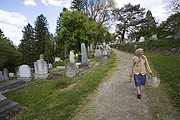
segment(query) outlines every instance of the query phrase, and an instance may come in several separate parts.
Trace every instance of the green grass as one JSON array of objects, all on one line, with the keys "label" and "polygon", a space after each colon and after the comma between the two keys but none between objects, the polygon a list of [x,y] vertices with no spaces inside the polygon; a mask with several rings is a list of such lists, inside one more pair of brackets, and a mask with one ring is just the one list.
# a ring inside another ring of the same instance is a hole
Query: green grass
[{"label": "green grass", "polygon": [[[10,92],[6,94],[6,97],[19,103],[23,106],[22,110],[18,116],[16,116],[18,120],[69,120],[78,112],[78,108],[82,105],[84,101],[88,100],[88,98],[87,97],[97,89],[99,85],[102,81],[115,66],[116,62],[115,54],[113,54],[106,64],[100,65],[91,69],[91,70],[82,76],[77,79],[71,79],[65,78],[50,80],[43,80],[31,81],[27,86],[22,88],[15,91]],[[75,86],[69,89],[68,89],[68,85],[70,85],[71,84],[75,84]],[[63,90],[62,88],[67,88],[67,89]]]},{"label": "green grass", "polygon": [[148,59],[152,67],[155,72],[155,74],[161,81],[159,88],[152,88],[148,87],[148,93],[150,101],[151,107],[151,109],[153,113],[153,118],[156,119],[164,119],[161,117],[165,116],[172,115],[176,118],[180,117],[177,112],[177,111],[180,112],[180,97],[178,94],[180,91],[180,61],[180,56],[164,56],[157,54],[151,53],[147,55],[148,57]]}]

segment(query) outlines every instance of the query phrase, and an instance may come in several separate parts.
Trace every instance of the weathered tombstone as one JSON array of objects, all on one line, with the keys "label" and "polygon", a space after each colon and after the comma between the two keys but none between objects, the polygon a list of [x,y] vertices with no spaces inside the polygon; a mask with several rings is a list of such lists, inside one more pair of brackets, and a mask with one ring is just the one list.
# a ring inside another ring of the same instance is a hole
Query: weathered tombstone
[{"label": "weathered tombstone", "polygon": [[93,44],[90,44],[90,52],[93,52]]},{"label": "weathered tombstone", "polygon": [[48,68],[52,68],[52,64],[50,62],[48,65]]},{"label": "weathered tombstone", "polygon": [[9,73],[9,77],[14,77],[14,73]]},{"label": "weathered tombstone", "polygon": [[40,55],[40,59],[38,60],[36,61],[38,62],[34,62],[35,75],[34,73],[35,80],[36,79],[46,79],[48,75],[48,69],[47,62],[43,60],[45,59],[41,56],[43,55]]},{"label": "weathered tombstone", "polygon": [[68,77],[73,77],[77,75],[77,70],[78,72],[77,68],[76,63],[72,63],[70,61],[67,65],[66,63],[65,69],[67,78]]},{"label": "weathered tombstone", "polygon": [[3,72],[3,76],[4,80],[8,81],[9,79],[9,72],[6,67],[5,69],[4,67]]},{"label": "weathered tombstone", "polygon": [[172,49],[172,51],[171,55],[176,56],[178,56],[180,52],[180,48],[179,47],[175,47],[177,48]]},{"label": "weathered tombstone", "polygon": [[143,36],[141,36],[139,40],[139,42],[144,42],[145,40]]},{"label": "weathered tombstone", "polygon": [[101,49],[95,49],[94,57],[101,57],[102,55]]},{"label": "weathered tombstone", "polygon": [[0,80],[3,80],[3,75],[1,70],[0,73]]},{"label": "weathered tombstone", "polygon": [[75,57],[74,52],[74,50],[71,50],[70,52],[69,59],[70,63],[74,63],[75,62],[74,57]]},{"label": "weathered tombstone", "polygon": [[106,59],[105,60],[109,58],[109,56],[107,50],[103,50],[103,52],[102,59]]},{"label": "weathered tombstone", "polygon": [[19,75],[18,79],[20,79],[27,80],[27,81],[31,80],[31,68],[27,65],[21,65],[19,68]]},{"label": "weathered tombstone", "polygon": [[19,74],[19,67],[20,66],[16,67],[15,72],[15,74],[18,78]]},{"label": "weathered tombstone", "polygon": [[84,43],[82,43],[81,46],[82,57],[81,58],[81,65],[84,66],[88,66],[89,64],[88,58],[87,55],[86,48]]},{"label": "weathered tombstone", "polygon": [[55,60],[55,62],[59,62],[61,60],[60,57],[56,57]]},{"label": "weathered tombstone", "polygon": [[155,39],[159,39],[157,37],[157,34],[153,34],[151,38]]},{"label": "weathered tombstone", "polygon": [[106,42],[103,42],[103,48],[107,47],[106,46]]}]

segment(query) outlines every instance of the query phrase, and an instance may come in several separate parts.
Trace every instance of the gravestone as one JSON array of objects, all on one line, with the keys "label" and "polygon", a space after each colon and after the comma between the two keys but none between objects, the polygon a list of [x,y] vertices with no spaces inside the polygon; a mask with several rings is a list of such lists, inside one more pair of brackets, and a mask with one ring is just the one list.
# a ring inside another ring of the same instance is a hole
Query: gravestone
[{"label": "gravestone", "polygon": [[19,67],[20,66],[16,67],[15,72],[15,74],[18,78],[19,74]]},{"label": "gravestone", "polygon": [[1,70],[0,73],[0,80],[3,80],[3,75]]},{"label": "gravestone", "polygon": [[15,76],[14,73],[9,73],[9,77],[14,77]]},{"label": "gravestone", "polygon": [[179,47],[175,47],[177,48],[172,49],[172,51],[171,55],[176,56],[178,56],[180,52],[180,48]]},{"label": "gravestone", "polygon": [[145,40],[143,36],[141,36],[139,40],[139,42],[144,42]]},{"label": "gravestone", "polygon": [[93,52],[93,44],[90,44],[90,52]]},{"label": "gravestone", "polygon": [[19,75],[18,79],[22,79],[27,81],[31,80],[31,68],[27,65],[21,65],[19,68]]},{"label": "gravestone", "polygon": [[89,63],[86,50],[85,43],[82,43],[81,46],[82,57],[81,58],[81,65],[84,66],[88,66],[89,64]]},{"label": "gravestone", "polygon": [[94,57],[101,57],[102,55],[101,49],[95,49]]},{"label": "gravestone", "polygon": [[74,57],[75,57],[74,52],[74,50],[71,50],[70,52],[69,59],[70,63],[74,63],[75,62]]},{"label": "gravestone", "polygon": [[107,50],[103,50],[103,52],[102,59],[106,59],[105,60],[109,58],[109,56]]},{"label": "gravestone", "polygon": [[46,61],[44,61],[44,58],[42,54],[40,55],[40,59],[35,62],[34,63],[35,74],[34,75],[35,79],[46,79],[48,75],[48,66]]},{"label": "gravestone", "polygon": [[157,37],[157,34],[153,34],[151,37],[151,38],[155,39],[159,39]]},{"label": "gravestone", "polygon": [[68,77],[72,77],[76,76],[78,72],[76,71],[78,71],[77,68],[76,63],[71,63],[70,61],[67,65],[66,63],[65,69],[67,78]]},{"label": "gravestone", "polygon": [[9,72],[6,67],[5,69],[4,67],[3,72],[3,79],[7,81],[9,80]]},{"label": "gravestone", "polygon": [[61,60],[60,57],[56,57],[55,60],[55,62],[59,62]]},{"label": "gravestone", "polygon": [[48,66],[48,68],[52,68],[53,67],[51,63],[49,63]]}]

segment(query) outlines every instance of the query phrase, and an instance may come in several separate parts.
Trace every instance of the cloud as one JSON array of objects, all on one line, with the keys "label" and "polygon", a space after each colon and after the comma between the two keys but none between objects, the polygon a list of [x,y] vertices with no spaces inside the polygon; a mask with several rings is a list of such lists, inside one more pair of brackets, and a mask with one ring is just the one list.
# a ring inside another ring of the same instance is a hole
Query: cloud
[{"label": "cloud", "polygon": [[10,24],[19,25],[23,25],[27,24],[26,21],[26,17],[17,12],[11,12],[0,10],[0,22],[5,22]]},{"label": "cloud", "polygon": [[36,6],[35,0],[25,0],[23,3],[26,5],[35,6]]},{"label": "cloud", "polygon": [[20,39],[22,39],[22,32],[21,32],[24,26],[28,24],[27,23],[26,17],[21,14],[17,12],[11,12],[0,10],[0,27],[3,32],[4,33],[6,37],[10,38],[11,42],[12,40],[16,46],[17,45],[20,43]]},{"label": "cloud", "polygon": [[41,0],[42,3],[46,6],[50,5],[57,6],[62,6],[68,8],[69,8],[71,4],[71,0]]},{"label": "cloud", "polygon": [[20,44],[20,38],[21,40],[23,35],[21,31],[23,29],[21,28],[20,28],[17,26],[12,25],[4,23],[0,23],[1,29],[7,38],[8,37],[12,42],[13,40],[13,42],[16,46]]}]

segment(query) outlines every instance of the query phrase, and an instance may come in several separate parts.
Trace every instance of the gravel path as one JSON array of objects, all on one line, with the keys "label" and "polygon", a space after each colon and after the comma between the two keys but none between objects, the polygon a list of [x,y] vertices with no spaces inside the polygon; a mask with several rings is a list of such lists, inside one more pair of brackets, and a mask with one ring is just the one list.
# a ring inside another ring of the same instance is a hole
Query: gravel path
[{"label": "gravel path", "polygon": [[147,107],[148,99],[146,93],[145,88],[142,89],[142,98],[141,100],[137,99],[136,94],[136,89],[134,85],[134,82],[129,82],[130,65],[132,57],[132,54],[123,53],[123,52],[116,50],[112,49],[117,55],[118,61],[118,65],[116,69],[117,69],[110,78],[99,87],[97,94],[92,100],[90,104],[83,109],[80,113],[73,118],[73,120],[151,120],[151,117],[148,106]]}]

